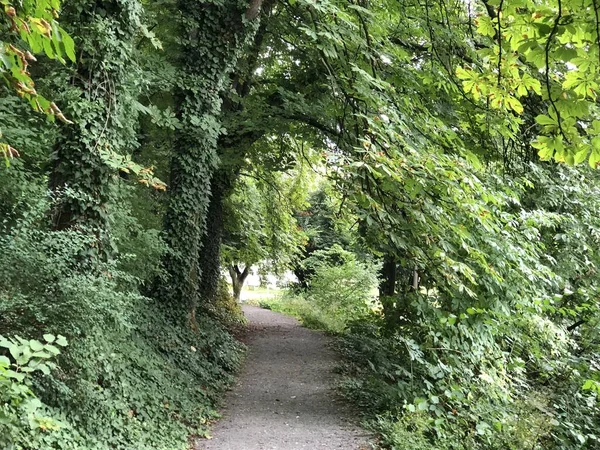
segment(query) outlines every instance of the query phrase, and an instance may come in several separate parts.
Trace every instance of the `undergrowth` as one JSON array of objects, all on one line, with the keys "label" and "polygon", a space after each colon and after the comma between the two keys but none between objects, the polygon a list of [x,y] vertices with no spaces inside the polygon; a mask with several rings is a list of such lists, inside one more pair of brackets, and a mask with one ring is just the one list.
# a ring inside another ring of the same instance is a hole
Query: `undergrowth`
[{"label": "undergrowth", "polygon": [[317,250],[302,262],[302,268],[308,275],[310,281],[308,289],[293,289],[288,291],[281,297],[260,299],[258,305],[280,312],[295,316],[307,327],[323,330],[332,333],[340,333],[344,331],[348,322],[368,314],[377,280],[376,274],[379,267],[369,261],[361,261],[351,252],[336,244],[327,249]]},{"label": "undergrowth", "polygon": [[[568,334],[545,316],[543,310],[521,308],[518,314],[507,311],[470,308],[459,316],[441,316],[435,297],[419,292],[398,300],[418,312],[412,320],[390,323],[379,309],[373,307],[368,288],[343,307],[327,302],[340,292],[339,284],[317,282],[298,292],[290,291],[280,299],[263,299],[262,306],[298,317],[305,325],[335,334],[337,348],[342,357],[341,370],[343,377],[340,387],[341,393],[361,411],[365,426],[377,435],[379,448],[393,450],[507,450],[596,449],[598,441],[596,427],[600,413],[595,386],[591,380],[597,371],[588,362],[596,359],[595,340],[589,341],[586,335]],[[352,273],[343,264],[334,268],[347,286]],[[312,278],[321,276],[319,268]],[[583,290],[576,295],[586,295]]]},{"label": "undergrowth", "polygon": [[[19,334],[26,343],[44,339],[43,335],[65,335],[70,344],[58,355],[51,355],[56,365],[49,370],[28,372],[12,378],[0,374],[0,397],[6,404],[0,411],[0,449],[5,450],[143,450],[188,450],[190,437],[207,435],[209,421],[215,418],[221,393],[230,385],[245,350],[231,335],[224,324],[241,323],[233,308],[216,317],[200,314],[195,329],[172,322],[165,306],[140,294],[138,289],[145,271],[155,273],[163,248],[155,233],[133,226],[139,242],[145,243],[146,249],[135,253],[150,259],[137,263],[132,253],[122,265],[119,260],[100,264],[96,271],[81,271],[78,261],[85,249],[94,244],[93,235],[82,231],[46,231],[43,226],[45,208],[24,215],[0,240],[0,334],[8,338]],[[17,355],[5,346],[0,348],[0,365],[13,366],[12,372],[18,372]]]}]

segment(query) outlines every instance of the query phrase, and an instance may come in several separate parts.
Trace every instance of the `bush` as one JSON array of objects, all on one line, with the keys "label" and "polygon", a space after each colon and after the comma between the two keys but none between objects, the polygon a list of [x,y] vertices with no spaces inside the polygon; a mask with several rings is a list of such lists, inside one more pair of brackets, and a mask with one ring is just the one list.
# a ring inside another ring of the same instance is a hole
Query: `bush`
[{"label": "bush", "polygon": [[49,444],[58,433],[64,437],[74,433],[70,426],[59,419],[57,414],[41,402],[34,394],[31,388],[34,383],[34,375],[39,372],[49,376],[51,370],[56,367],[52,360],[61,353],[59,347],[66,347],[66,339],[62,336],[56,337],[50,334],[45,334],[43,343],[36,340],[26,340],[17,336],[9,338],[0,335],[0,415],[0,443],[5,450],[16,450],[36,448],[47,448]]},{"label": "bush", "polygon": [[380,445],[391,450],[446,450],[446,446],[433,446],[427,436],[431,433],[428,416],[422,413],[416,413],[411,416],[405,416],[398,420],[390,415],[385,415],[378,417],[375,421],[370,424],[372,429],[377,432],[380,437]]},{"label": "bush", "polygon": [[308,281],[308,288],[299,294],[290,294],[284,299],[296,312],[307,326],[311,326],[333,332],[341,332],[349,321],[368,314],[373,303],[374,291],[377,285],[377,266],[369,262],[359,261],[354,253],[345,250],[336,244],[328,249],[316,251],[309,257],[302,262],[303,269],[310,274]]},{"label": "bush", "polygon": [[[206,435],[208,421],[217,416],[216,407],[222,393],[230,384],[243,356],[243,347],[214,319],[201,315],[194,330],[173,322],[163,305],[140,294],[137,289],[142,275],[156,273],[154,265],[127,265],[118,260],[106,262],[96,261],[93,270],[83,270],[78,262],[86,251],[96,245],[94,236],[82,230],[47,231],[44,226],[46,213],[44,204],[27,213],[0,238],[0,281],[0,332],[40,338],[43,333],[65,334],[71,343],[60,356],[55,370],[43,377],[28,375],[16,389],[22,389],[21,397],[31,399],[34,392],[40,400],[27,403],[15,398],[3,411],[10,419],[1,423],[11,428],[9,433],[0,433],[0,449],[141,450],[151,448],[157,450],[183,450],[189,448],[189,437]],[[40,419],[50,418],[42,431],[24,427],[28,405],[37,405]],[[149,253],[131,247],[131,254],[142,255]],[[131,222],[139,235],[151,236]],[[5,377],[0,382],[3,396],[7,383]],[[148,239],[142,238],[138,241],[142,246]],[[0,362],[6,370],[6,359]],[[16,384],[11,380],[10,392]]]},{"label": "bush", "polygon": [[[475,320],[467,325],[467,317],[447,328],[431,332],[436,323],[419,322],[412,327],[406,326],[391,332],[382,318],[375,314],[351,324],[338,341],[338,347],[343,357],[344,381],[342,385],[342,393],[360,408],[369,419],[370,425],[380,434],[384,448],[405,449],[406,436],[426,440],[432,448],[459,450],[505,450],[579,449],[596,448],[596,439],[592,424],[597,423],[599,409],[595,393],[582,391],[585,376],[570,373],[571,369],[543,368],[548,372],[556,374],[556,378],[539,383],[525,377],[524,362],[516,349],[510,354],[490,340],[485,349],[478,349],[473,344],[468,348],[464,335],[477,329],[481,338],[483,328]],[[513,327],[512,343],[518,342],[516,325],[506,316],[503,321]],[[524,317],[520,316],[515,323],[523,326]],[[409,426],[418,418],[419,427]],[[529,358],[536,350],[530,349]]]},{"label": "bush", "polygon": [[230,330],[235,331],[244,326],[247,322],[240,305],[235,299],[231,293],[231,289],[224,278],[220,278],[217,292],[215,296],[207,306],[207,310],[209,314]]}]

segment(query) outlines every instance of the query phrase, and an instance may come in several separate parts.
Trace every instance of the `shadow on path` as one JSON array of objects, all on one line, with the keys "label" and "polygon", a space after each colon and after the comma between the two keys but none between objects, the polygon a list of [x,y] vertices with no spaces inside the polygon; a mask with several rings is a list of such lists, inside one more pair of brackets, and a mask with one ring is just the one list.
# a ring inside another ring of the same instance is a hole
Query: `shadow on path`
[{"label": "shadow on path", "polygon": [[287,450],[310,449],[338,449],[351,450],[368,449],[366,433],[355,425],[351,411],[335,394],[333,387],[334,378],[332,372],[336,359],[332,351],[327,348],[328,339],[324,334],[301,327],[295,319],[271,311],[244,305],[243,310],[249,322],[248,357],[244,371],[228,397],[224,417],[213,429],[213,440],[197,440],[195,450]]}]

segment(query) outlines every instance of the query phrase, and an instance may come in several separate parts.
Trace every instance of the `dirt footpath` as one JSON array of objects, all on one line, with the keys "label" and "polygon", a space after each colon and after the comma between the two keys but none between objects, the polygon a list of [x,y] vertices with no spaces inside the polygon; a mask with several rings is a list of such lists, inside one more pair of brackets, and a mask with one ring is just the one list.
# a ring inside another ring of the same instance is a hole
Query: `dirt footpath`
[{"label": "dirt footpath", "polygon": [[336,362],[335,355],[327,347],[328,339],[324,334],[303,328],[295,319],[271,311],[244,305],[244,312],[249,322],[248,344],[249,353],[245,368],[232,391],[228,396],[223,419],[216,424],[212,432],[213,440],[199,440],[196,444],[196,450],[269,450],[336,449],[352,450],[369,449],[366,433],[355,425],[355,419],[346,405],[338,399],[333,390],[334,377],[332,371]]}]

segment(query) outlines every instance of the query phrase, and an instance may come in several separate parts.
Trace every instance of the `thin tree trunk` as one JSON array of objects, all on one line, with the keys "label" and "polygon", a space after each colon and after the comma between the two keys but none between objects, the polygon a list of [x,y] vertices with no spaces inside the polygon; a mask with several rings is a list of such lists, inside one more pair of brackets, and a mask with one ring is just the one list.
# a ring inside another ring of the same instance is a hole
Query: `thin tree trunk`
[{"label": "thin tree trunk", "polygon": [[397,265],[395,260],[389,255],[384,256],[384,260],[380,274],[381,274],[381,280],[379,286],[379,292],[380,296],[391,296],[395,295],[396,289],[396,279]]},{"label": "thin tree trunk", "polygon": [[412,287],[414,291],[418,291],[419,287],[420,281],[419,273],[416,267],[415,268],[413,271],[412,283]]},{"label": "thin tree trunk", "polygon": [[381,280],[379,286],[379,298],[382,305],[384,317],[390,326],[395,322],[397,314],[396,307],[396,289],[397,267],[395,259],[390,255],[385,255],[381,271]]},{"label": "thin tree trunk", "polygon": [[249,274],[250,265],[246,263],[244,270],[241,272],[238,265],[233,265],[229,266],[229,273],[231,277],[232,281],[232,287],[233,295],[236,301],[239,302],[241,298],[241,292],[243,288],[244,283],[246,279]]}]

